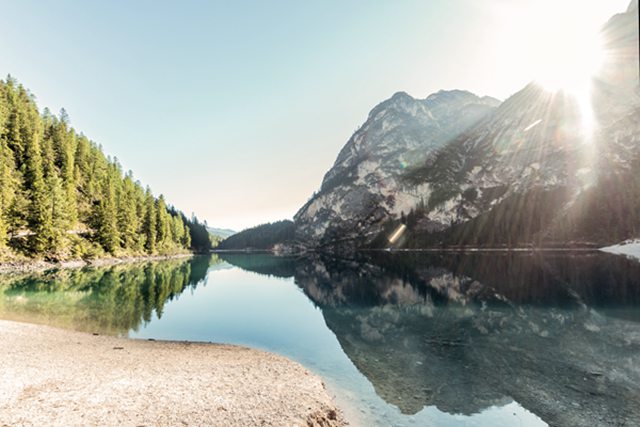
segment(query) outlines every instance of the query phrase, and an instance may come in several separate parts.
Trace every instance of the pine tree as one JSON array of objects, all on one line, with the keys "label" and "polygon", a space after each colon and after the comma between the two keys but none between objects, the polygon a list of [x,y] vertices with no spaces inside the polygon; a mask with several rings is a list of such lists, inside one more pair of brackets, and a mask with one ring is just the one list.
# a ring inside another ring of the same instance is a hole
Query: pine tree
[{"label": "pine tree", "polygon": [[184,230],[182,243],[183,247],[190,249],[192,246],[191,235],[190,230],[187,224],[184,224]]},{"label": "pine tree", "polygon": [[174,247],[181,247],[183,242],[184,234],[184,225],[179,215],[171,216],[171,239]]},{"label": "pine tree", "polygon": [[160,195],[156,202],[156,231],[157,229],[156,239],[157,249],[164,249],[167,243],[169,236],[169,222],[167,210],[163,195]]},{"label": "pine tree", "polygon": [[135,198],[135,190],[131,172],[129,172],[125,178],[118,199],[118,228],[120,231],[120,243],[123,248],[136,250],[137,246],[137,239],[139,223],[136,210],[137,206]]},{"label": "pine tree", "polygon": [[75,155],[77,143],[74,130],[68,128],[69,123],[69,119],[65,110],[61,109],[60,114],[60,118],[54,122],[54,128],[52,133],[53,141],[53,146],[56,156],[57,164],[59,164],[60,176],[63,180],[65,195],[67,202],[65,215],[68,219],[70,226],[74,226],[78,220],[77,205],[77,194],[75,174]]},{"label": "pine tree", "polygon": [[[118,247],[119,237],[117,224],[116,197],[116,184],[113,175],[113,170],[109,170],[106,175],[104,185],[102,192],[102,198],[97,205],[96,226],[96,238],[105,250],[110,253],[115,253]],[[112,164],[111,169],[116,168]]]},{"label": "pine tree", "polygon": [[12,162],[11,153],[8,148],[4,139],[5,129],[5,124],[7,120],[8,110],[5,98],[5,85],[0,80],[0,251],[4,248],[7,242],[7,232],[8,230],[7,217],[12,198],[13,190],[13,183],[11,178]]},{"label": "pine tree", "polygon": [[146,209],[146,198],[145,193],[140,182],[135,182],[134,191],[135,208],[137,223],[135,248],[137,252],[145,252],[146,236],[144,228],[145,227]]},{"label": "pine tree", "polygon": [[62,180],[55,165],[55,156],[53,148],[53,140],[46,134],[42,146],[42,158],[45,189],[46,206],[48,211],[48,215],[51,219],[51,228],[46,243],[45,251],[52,253],[56,253],[65,248],[65,239],[70,222],[68,212],[68,201],[63,186]]},{"label": "pine tree", "polygon": [[23,87],[19,86],[17,90],[17,96],[11,123],[16,146],[22,149],[22,166],[25,191],[29,194],[30,203],[27,215],[27,223],[32,233],[30,245],[30,249],[37,253],[43,253],[50,249],[50,244],[54,237],[53,225],[51,212],[48,208],[47,195],[43,173],[40,140],[42,136],[42,124],[37,110],[31,97]]},{"label": "pine tree", "polygon": [[[5,247],[7,240],[7,234],[8,230],[7,217],[12,198],[13,188],[10,172],[11,172],[9,153],[5,145],[4,141],[0,138],[0,250]],[[0,129],[2,128],[2,124],[0,121]]]},{"label": "pine tree", "polygon": [[145,248],[150,255],[156,252],[156,244],[157,234],[156,227],[157,221],[155,201],[149,188],[147,188],[145,196],[145,213],[144,228],[143,228],[146,239]]}]

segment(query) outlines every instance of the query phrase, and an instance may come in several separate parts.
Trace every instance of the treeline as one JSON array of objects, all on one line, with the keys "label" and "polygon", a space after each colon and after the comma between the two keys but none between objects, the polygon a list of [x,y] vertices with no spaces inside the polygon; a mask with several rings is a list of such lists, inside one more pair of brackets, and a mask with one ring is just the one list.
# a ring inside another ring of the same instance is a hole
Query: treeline
[{"label": "treeline", "polygon": [[205,225],[167,206],[163,196],[156,198],[135,179],[131,172],[124,173],[117,159],[105,156],[101,147],[73,129],[64,109],[57,118],[46,109],[40,114],[33,95],[9,76],[6,81],[0,80],[0,256],[15,252],[30,256],[44,256],[51,259],[82,258],[110,255],[170,254],[191,249],[204,250],[211,247]]},{"label": "treeline", "polygon": [[274,245],[293,241],[295,236],[295,227],[293,222],[289,220],[276,221],[278,222],[264,224],[248,229],[242,231],[229,237],[221,242],[217,248],[227,250],[257,249],[266,250],[272,249]]}]

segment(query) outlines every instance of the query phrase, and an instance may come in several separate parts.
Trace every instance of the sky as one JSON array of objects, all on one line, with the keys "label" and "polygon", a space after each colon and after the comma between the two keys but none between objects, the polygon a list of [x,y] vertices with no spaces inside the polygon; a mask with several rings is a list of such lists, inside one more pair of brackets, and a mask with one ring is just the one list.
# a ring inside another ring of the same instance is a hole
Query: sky
[{"label": "sky", "polygon": [[239,230],[265,222],[290,218],[318,187],[342,147],[374,106],[401,90],[419,99],[442,89],[461,89],[505,99],[539,76],[553,74],[563,60],[580,65],[580,47],[612,14],[626,10],[629,0],[541,0],[255,1],[80,1],[58,0],[54,2],[0,0],[0,77],[10,74],[34,93],[39,106],[56,112],[65,107],[74,127],[98,143],[138,179],[186,214],[194,213],[212,226]]}]

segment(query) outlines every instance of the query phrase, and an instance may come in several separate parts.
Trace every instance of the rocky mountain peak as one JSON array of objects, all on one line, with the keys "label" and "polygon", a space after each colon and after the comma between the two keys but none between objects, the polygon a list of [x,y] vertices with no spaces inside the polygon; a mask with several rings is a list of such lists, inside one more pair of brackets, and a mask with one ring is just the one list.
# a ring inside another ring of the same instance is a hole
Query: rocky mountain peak
[{"label": "rocky mountain peak", "polygon": [[334,165],[325,175],[320,191],[295,215],[297,231],[303,240],[308,232],[312,239],[333,239],[335,235],[355,232],[365,224],[378,223],[382,220],[399,216],[403,212],[407,212],[421,200],[417,195],[403,192],[399,178],[408,168],[423,161],[432,153],[475,125],[494,110],[500,102],[490,97],[481,98],[467,91],[440,91],[424,99],[417,99],[404,92],[398,92],[375,107],[368,116],[367,120],[354,134],[342,149]]},{"label": "rocky mountain peak", "polygon": [[394,93],[390,99],[391,100],[397,101],[408,100],[415,100],[412,96],[407,93],[403,91],[399,91],[395,93]]}]

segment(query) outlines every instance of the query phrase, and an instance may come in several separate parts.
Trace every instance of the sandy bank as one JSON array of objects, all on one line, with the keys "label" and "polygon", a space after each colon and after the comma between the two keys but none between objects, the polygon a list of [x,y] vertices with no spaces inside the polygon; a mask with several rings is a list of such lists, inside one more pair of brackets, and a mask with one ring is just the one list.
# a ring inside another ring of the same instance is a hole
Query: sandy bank
[{"label": "sandy bank", "polygon": [[327,393],[320,378],[312,374],[300,365],[280,356],[247,348],[225,345],[133,340],[68,331],[42,326],[0,320],[0,426],[11,425],[112,425],[125,426],[202,425],[225,426],[341,426],[346,424]]}]

